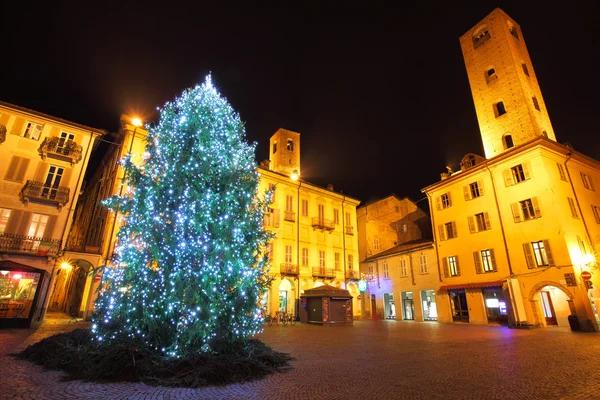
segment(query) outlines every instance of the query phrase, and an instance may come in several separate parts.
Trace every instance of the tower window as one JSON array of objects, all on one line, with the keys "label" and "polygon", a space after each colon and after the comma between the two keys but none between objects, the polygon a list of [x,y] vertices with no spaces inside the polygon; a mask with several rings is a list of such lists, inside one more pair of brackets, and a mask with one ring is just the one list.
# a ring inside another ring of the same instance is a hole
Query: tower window
[{"label": "tower window", "polygon": [[506,150],[510,148],[514,147],[514,143],[511,135],[505,135],[503,138],[504,149]]},{"label": "tower window", "polygon": [[294,144],[293,140],[289,139],[287,141],[287,146],[286,146],[288,151],[293,151],[294,149]]},{"label": "tower window", "polygon": [[475,49],[476,49],[483,44],[492,37],[487,29],[487,27],[483,26],[477,30],[473,36],[473,44]]},{"label": "tower window", "polygon": [[532,98],[533,104],[536,110],[541,111],[539,105],[539,104],[536,97],[534,95]]},{"label": "tower window", "polygon": [[489,67],[485,72],[485,73],[486,82],[489,84],[497,80],[498,78],[494,67]]},{"label": "tower window", "polygon": [[517,39],[519,39],[518,31],[516,27],[517,26],[511,25],[513,26],[509,26],[509,30],[512,36],[516,38]]},{"label": "tower window", "polygon": [[506,111],[504,103],[502,101],[495,104],[494,105],[494,110],[496,117],[506,114]]},{"label": "tower window", "polygon": [[274,142],[272,146],[272,151],[274,155],[277,151],[277,142]]},{"label": "tower window", "polygon": [[525,74],[525,75],[529,77],[530,76],[528,70],[527,65],[524,63],[522,63],[522,67]]}]

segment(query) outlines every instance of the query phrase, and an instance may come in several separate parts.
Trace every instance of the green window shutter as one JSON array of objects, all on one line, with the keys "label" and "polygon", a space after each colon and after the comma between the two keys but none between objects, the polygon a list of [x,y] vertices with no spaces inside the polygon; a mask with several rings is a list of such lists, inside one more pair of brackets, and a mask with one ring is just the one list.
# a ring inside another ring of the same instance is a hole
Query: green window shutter
[{"label": "green window shutter", "polygon": [[532,269],[536,267],[536,263],[533,254],[532,248],[530,243],[523,243],[523,248],[525,255],[526,262],[529,269]]},{"label": "green window shutter", "polygon": [[543,240],[545,250],[549,266],[554,266],[555,264],[551,250],[549,245],[549,241],[547,240]]},{"label": "green window shutter", "polygon": [[522,165],[523,173],[524,171],[525,180],[529,180],[531,177],[531,166],[530,162],[526,162],[520,165]]},{"label": "green window shutter", "polygon": [[506,187],[512,186],[514,184],[512,175],[512,171],[509,169],[503,171],[503,176],[504,182]]},{"label": "green window shutter", "polygon": [[451,223],[453,235],[453,238],[456,238],[457,236],[457,232],[456,223],[457,222],[453,221]]},{"label": "green window shutter", "polygon": [[497,272],[497,266],[494,251],[493,249],[489,249],[490,253],[490,255],[492,266],[494,272]]},{"label": "green window shutter", "polygon": [[485,229],[487,230],[491,229],[490,219],[489,218],[489,214],[486,212],[484,212]]},{"label": "green window shutter", "polygon": [[17,171],[18,168],[20,163],[21,157],[15,156],[14,155],[11,159],[9,166],[5,175],[4,179],[9,180],[15,180]]},{"label": "green window shutter", "polygon": [[444,272],[444,276],[445,278],[449,278],[450,274],[449,273],[449,268],[448,264],[447,257],[443,257],[442,260],[443,268]]},{"label": "green window shutter", "polygon": [[514,222],[517,223],[522,222],[522,218],[521,214],[520,205],[519,203],[512,203],[511,205],[512,215],[513,213]]},{"label": "green window shutter", "polygon": [[32,213],[30,212],[23,212],[17,231],[18,234],[24,235],[28,235],[32,217]]},{"label": "green window shutter", "polygon": [[5,228],[5,233],[15,234],[19,234],[19,230],[20,222],[25,211],[12,209],[7,224]]},{"label": "green window shutter", "polygon": [[476,231],[474,220],[474,217],[472,216],[468,216],[468,221],[469,229],[470,233],[475,233]]},{"label": "green window shutter", "polygon": [[483,196],[484,194],[484,187],[483,180],[480,180],[476,183],[478,183],[478,187],[480,196]]},{"label": "green window shutter", "polygon": [[457,275],[458,276],[462,275],[461,274],[460,271],[459,260],[458,256],[455,256],[456,265]]},{"label": "green window shutter", "polygon": [[440,241],[442,241],[446,240],[445,233],[445,229],[443,224],[439,224],[438,227],[439,237]]},{"label": "green window shutter", "polygon": [[436,198],[436,208],[438,211],[441,210],[441,197],[439,196],[437,197]]},{"label": "green window shutter", "polygon": [[463,189],[464,197],[466,201],[470,200],[471,198],[470,186],[468,185],[467,185],[463,187]]},{"label": "green window shutter", "polygon": [[534,210],[535,216],[536,218],[540,218],[542,216],[537,198],[538,197],[532,197],[531,199]]},{"label": "green window shutter", "polygon": [[21,163],[19,166],[18,171],[17,169],[15,180],[22,182],[24,180],[27,170],[30,160],[26,158],[21,158]]},{"label": "green window shutter", "polygon": [[482,269],[481,260],[478,251],[473,252],[473,253],[475,268],[477,274],[481,274],[483,272]]}]

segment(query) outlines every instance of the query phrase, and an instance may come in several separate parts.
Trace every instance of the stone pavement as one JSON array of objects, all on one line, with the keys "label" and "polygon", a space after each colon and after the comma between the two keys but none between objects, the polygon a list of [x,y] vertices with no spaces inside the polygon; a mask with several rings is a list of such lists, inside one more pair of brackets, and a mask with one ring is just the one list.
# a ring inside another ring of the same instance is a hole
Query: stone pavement
[{"label": "stone pavement", "polygon": [[82,326],[54,316],[36,330],[0,330],[0,399],[317,399],[545,399],[600,399],[600,333],[575,333],[563,328],[528,330],[514,330],[503,327],[386,321],[356,321],[354,326],[320,326],[297,324],[293,326],[266,326],[260,338],[275,349],[294,355],[293,370],[269,376],[262,380],[219,387],[197,389],[154,387],[133,383],[103,384],[74,381],[61,382],[61,372],[45,371],[29,362],[16,360],[6,355],[54,333]]}]

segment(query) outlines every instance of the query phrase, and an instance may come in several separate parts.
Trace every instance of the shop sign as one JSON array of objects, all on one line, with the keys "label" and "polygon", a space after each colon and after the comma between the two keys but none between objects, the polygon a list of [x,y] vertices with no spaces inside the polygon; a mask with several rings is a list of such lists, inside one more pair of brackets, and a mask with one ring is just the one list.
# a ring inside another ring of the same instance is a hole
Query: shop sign
[{"label": "shop sign", "polygon": [[363,279],[362,279],[358,281],[358,288],[360,292],[362,292],[366,291],[367,287],[367,282]]},{"label": "shop sign", "polygon": [[576,279],[574,273],[565,273],[564,275],[567,287],[576,287],[577,285]]}]

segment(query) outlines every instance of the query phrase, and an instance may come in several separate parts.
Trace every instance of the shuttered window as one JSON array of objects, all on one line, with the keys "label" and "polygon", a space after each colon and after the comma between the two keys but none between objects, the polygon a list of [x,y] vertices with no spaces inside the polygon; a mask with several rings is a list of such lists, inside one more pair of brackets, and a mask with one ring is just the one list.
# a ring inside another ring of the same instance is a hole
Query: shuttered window
[{"label": "shuttered window", "polygon": [[11,160],[7,171],[4,178],[6,180],[22,182],[24,180],[30,160],[28,158],[13,156]]},{"label": "shuttered window", "polygon": [[572,217],[575,218],[579,218],[575,204],[573,199],[569,197],[567,197]]}]

